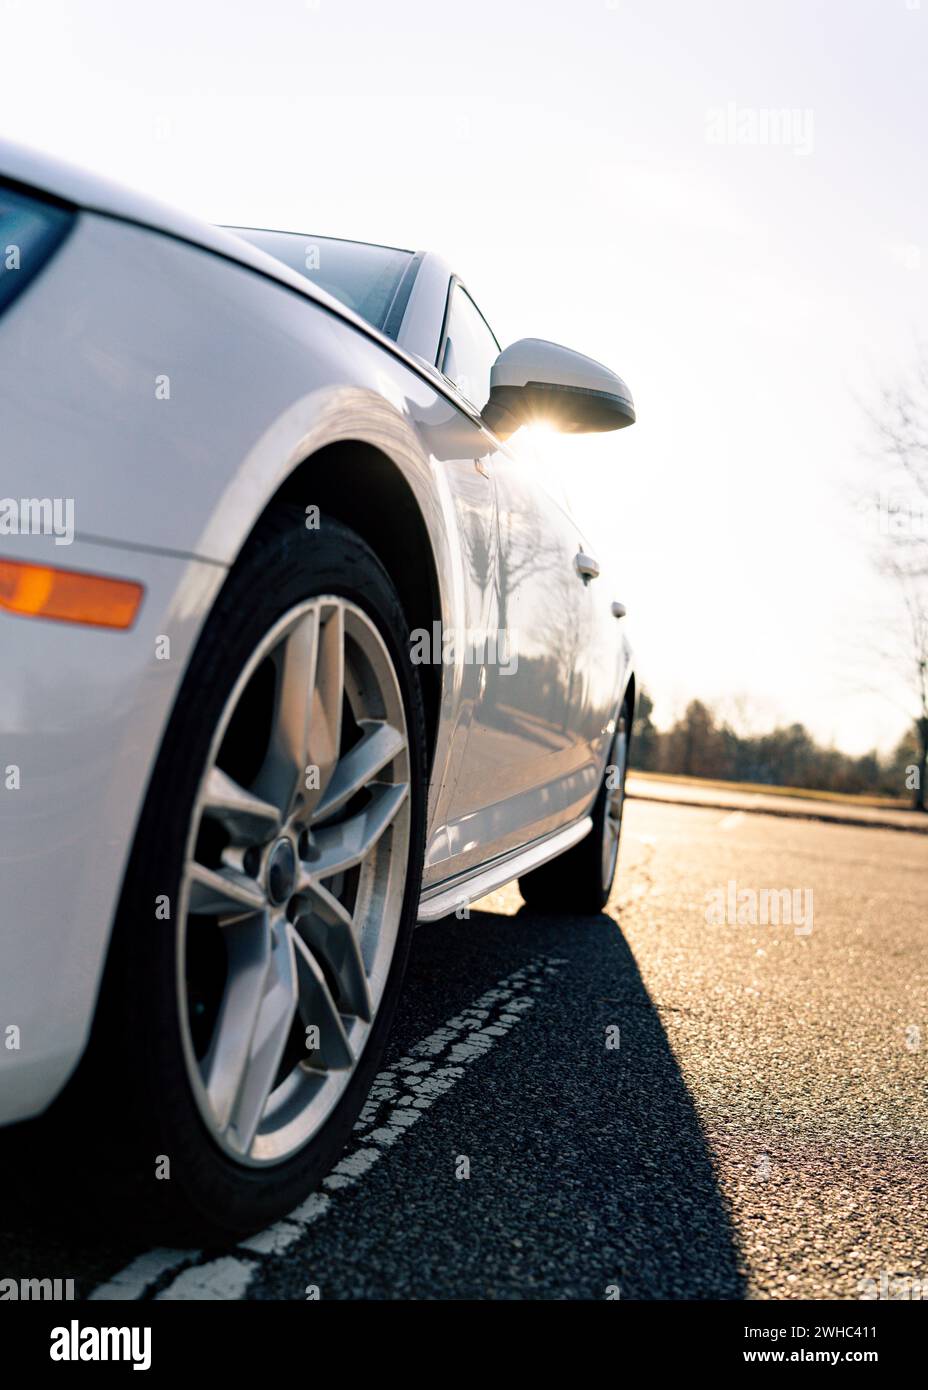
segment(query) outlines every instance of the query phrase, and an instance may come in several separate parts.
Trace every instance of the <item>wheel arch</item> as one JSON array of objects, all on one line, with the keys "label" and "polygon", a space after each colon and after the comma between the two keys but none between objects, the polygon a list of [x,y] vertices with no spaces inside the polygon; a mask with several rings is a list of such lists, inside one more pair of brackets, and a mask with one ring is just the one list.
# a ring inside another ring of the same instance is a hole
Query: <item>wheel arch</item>
[{"label": "wheel arch", "polygon": [[[364,439],[341,438],[317,448],[297,464],[266,503],[243,546],[243,551],[268,513],[279,506],[318,507],[321,515],[335,518],[354,529],[378,556],[396,589],[410,628],[431,629],[431,624],[442,619],[441,593],[433,543],[419,502],[403,471],[387,453]],[[441,698],[441,666],[424,664],[420,669],[426,718],[427,746],[430,766],[435,754]]]},{"label": "wheel arch", "polygon": [[621,699],[619,703],[619,708],[626,704],[629,705],[631,717],[634,719],[636,702],[636,678],[633,670],[629,676]]},{"label": "wheel arch", "polygon": [[636,677],[633,670],[629,676],[618,707],[619,711],[627,705],[629,712],[629,716],[627,732],[628,757],[630,755],[633,733],[636,704]]}]

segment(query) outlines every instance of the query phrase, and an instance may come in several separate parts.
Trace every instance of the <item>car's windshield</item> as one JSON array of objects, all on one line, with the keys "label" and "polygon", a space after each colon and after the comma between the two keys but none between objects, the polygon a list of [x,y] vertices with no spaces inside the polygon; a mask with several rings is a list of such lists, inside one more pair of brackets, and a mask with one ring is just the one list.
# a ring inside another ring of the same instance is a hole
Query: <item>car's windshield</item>
[{"label": "car's windshield", "polygon": [[414,256],[412,252],[384,246],[305,234],[237,227],[228,229],[306,277],[390,337],[396,337],[414,274]]}]

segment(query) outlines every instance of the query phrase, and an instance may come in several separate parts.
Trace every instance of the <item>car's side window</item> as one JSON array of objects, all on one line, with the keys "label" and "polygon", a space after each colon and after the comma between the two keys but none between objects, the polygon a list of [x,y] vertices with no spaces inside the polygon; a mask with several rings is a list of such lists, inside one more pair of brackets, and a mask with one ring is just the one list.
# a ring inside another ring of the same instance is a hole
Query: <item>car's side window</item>
[{"label": "car's side window", "polygon": [[447,314],[445,341],[442,350],[440,370],[478,410],[482,410],[490,396],[490,371],[500,349],[492,332],[472,299],[459,283],[454,282]]}]

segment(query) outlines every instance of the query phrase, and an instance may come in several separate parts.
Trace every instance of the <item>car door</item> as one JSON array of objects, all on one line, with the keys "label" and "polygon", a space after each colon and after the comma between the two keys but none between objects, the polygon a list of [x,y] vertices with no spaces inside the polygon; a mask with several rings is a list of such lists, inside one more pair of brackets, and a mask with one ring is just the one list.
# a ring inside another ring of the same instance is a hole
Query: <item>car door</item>
[{"label": "car door", "polygon": [[[475,688],[465,752],[452,814],[447,822],[448,846],[456,872],[551,832],[580,815],[595,788],[593,743],[602,726],[591,702],[592,607],[586,584],[593,581],[581,573],[585,553],[576,525],[545,487],[529,462],[486,431],[487,453],[481,465],[492,478],[496,496],[497,534],[492,604],[486,615],[485,643]],[[473,409],[479,410],[489,397],[489,376],[500,347],[464,285],[452,282],[439,361],[441,372]]]},{"label": "car door", "polygon": [[499,456],[495,473],[499,534],[498,585],[498,621],[519,659],[488,673],[487,690],[474,721],[473,757],[482,739],[496,767],[495,783],[505,802],[505,827],[501,826],[506,848],[540,837],[580,817],[594,793],[602,722],[595,696],[593,588],[597,568],[574,521],[541,480],[530,454],[523,454],[517,444]]},{"label": "car door", "polygon": [[[625,607],[616,597],[623,589],[619,582],[614,545],[602,521],[590,528],[574,515],[565,487],[562,491],[562,506],[573,523],[580,545],[577,560],[578,571],[586,570],[584,590],[589,636],[578,656],[577,681],[582,682],[583,696],[574,701],[573,712],[578,740],[584,748],[583,766],[574,784],[580,802],[589,801],[598,790],[612,744],[620,694],[624,688],[631,657],[623,622]],[[586,808],[576,805],[577,813]]]}]

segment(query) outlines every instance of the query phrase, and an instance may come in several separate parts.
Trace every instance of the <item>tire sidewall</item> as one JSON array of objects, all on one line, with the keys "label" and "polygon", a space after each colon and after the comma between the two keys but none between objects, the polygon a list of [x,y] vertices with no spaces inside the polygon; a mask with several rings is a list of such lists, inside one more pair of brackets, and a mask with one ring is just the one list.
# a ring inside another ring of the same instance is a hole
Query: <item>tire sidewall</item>
[{"label": "tire sidewall", "polygon": [[[299,511],[281,518],[258,538],[230,575],[202,635],[180,690],[146,798],[114,934],[116,972],[135,1019],[141,1066],[134,1095],[137,1127],[152,1166],[157,1155],[170,1158],[172,1208],[198,1229],[242,1235],[294,1207],[332,1166],[345,1142],[379,1066],[396,1007],[416,919],[424,849],[427,777],[421,692],[408,650],[408,628],[392,583],[369,547],[344,525],[323,517],[318,531],[307,532]],[[334,593],[358,605],[374,621],[387,646],[397,674],[406,713],[410,764],[410,842],[406,882],[395,949],[383,995],[354,1074],[323,1125],[302,1149],[281,1163],[252,1169],[235,1163],[213,1140],[201,1115],[186,1071],[177,985],[177,923],[153,922],[155,898],[167,892],[171,904],[180,902],[180,882],[192,811],[215,729],[238,676],[265,632],[295,604],[323,593]]]},{"label": "tire sidewall", "polygon": [[[627,700],[620,706],[616,721],[616,731],[610,746],[603,778],[594,812],[594,827],[595,837],[600,847],[600,871],[601,889],[604,896],[604,903],[608,899],[618,866],[619,855],[621,850],[621,832],[624,820],[625,783],[627,776],[631,742],[631,719]],[[609,789],[607,783],[609,767],[614,765],[613,757],[619,733],[619,722],[625,720],[626,749],[622,775],[623,812],[616,844],[615,858],[612,865],[612,870],[607,884],[602,869],[602,851],[603,841],[607,831]]]}]

